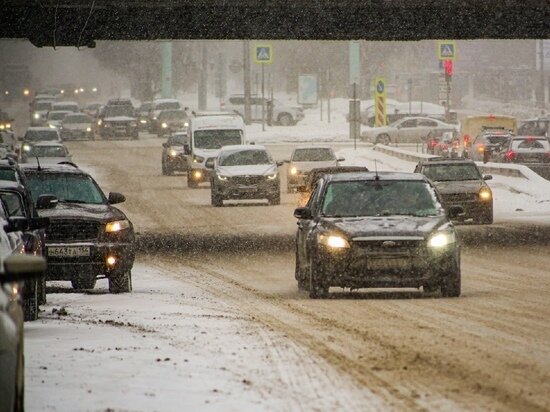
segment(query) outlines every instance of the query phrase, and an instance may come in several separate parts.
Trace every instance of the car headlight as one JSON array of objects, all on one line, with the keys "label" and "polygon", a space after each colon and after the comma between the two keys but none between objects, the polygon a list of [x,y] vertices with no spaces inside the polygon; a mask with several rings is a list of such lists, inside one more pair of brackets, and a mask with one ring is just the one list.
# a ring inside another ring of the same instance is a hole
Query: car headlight
[{"label": "car headlight", "polygon": [[154,120],[157,120],[157,117],[155,116],[154,115],[152,119]]},{"label": "car headlight", "polygon": [[334,249],[339,249],[350,248],[350,244],[349,243],[344,237],[336,235],[320,235],[319,238],[319,242],[324,245]]},{"label": "car headlight", "polygon": [[174,157],[175,157],[179,154],[178,153],[176,150],[172,149],[169,152],[169,156]]},{"label": "car headlight", "polygon": [[492,199],[492,193],[490,189],[486,188],[482,188],[479,192],[479,198],[483,201],[487,201]]},{"label": "car headlight", "polygon": [[275,173],[271,175],[267,175],[267,179],[272,180],[276,179],[278,177],[278,173]]},{"label": "car headlight", "polygon": [[290,174],[292,175],[296,175],[298,172],[298,171],[296,167],[292,167],[290,170]]},{"label": "car headlight", "polygon": [[228,177],[226,176],[221,175],[217,175],[217,178],[222,181],[227,181],[228,179]]},{"label": "car headlight", "polygon": [[204,157],[195,155],[193,155],[193,162],[196,163],[201,163],[205,161]]},{"label": "car headlight", "polygon": [[41,117],[40,113],[34,113],[33,117],[35,118],[33,119],[40,119]]},{"label": "car headlight", "polygon": [[27,152],[31,150],[31,146],[28,144],[24,144],[22,147],[23,151],[26,151]]},{"label": "car headlight", "polygon": [[111,128],[112,126],[112,124],[108,122],[106,123],[104,123],[104,127],[107,128]]},{"label": "car headlight", "polygon": [[91,127],[87,127],[86,130],[86,132],[91,132],[92,131]]},{"label": "car headlight", "polygon": [[48,123],[49,128],[56,129],[56,126],[50,123],[49,125]]},{"label": "car headlight", "polygon": [[100,118],[97,122],[97,123],[99,126],[102,125],[102,121]]},{"label": "car headlight", "polygon": [[453,243],[456,242],[456,236],[454,232],[440,232],[431,236],[428,241],[428,246],[434,248],[441,248]]},{"label": "car headlight", "polygon": [[108,233],[112,233],[119,232],[123,230],[127,229],[131,226],[130,225],[129,221],[125,219],[126,220],[119,220],[106,223],[105,230]]},{"label": "car headlight", "polygon": [[146,124],[147,122],[147,120],[145,119],[141,119],[140,122],[142,124]]},{"label": "car headlight", "polygon": [[184,124],[184,127],[188,127],[189,125],[188,121],[187,123],[186,121]]},{"label": "car headlight", "polygon": [[163,128],[167,128],[168,126],[168,124],[164,122],[161,124],[162,129]]}]

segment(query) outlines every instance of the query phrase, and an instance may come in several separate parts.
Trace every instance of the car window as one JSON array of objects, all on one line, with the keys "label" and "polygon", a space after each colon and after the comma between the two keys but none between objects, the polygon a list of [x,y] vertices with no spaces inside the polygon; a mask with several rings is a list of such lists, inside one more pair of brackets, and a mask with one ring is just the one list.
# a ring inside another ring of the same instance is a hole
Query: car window
[{"label": "car window", "polygon": [[41,194],[51,194],[57,197],[60,201],[95,204],[101,204],[105,203],[105,199],[100,189],[90,177],[83,175],[56,173],[28,173],[27,176],[34,203]]},{"label": "car window", "polygon": [[238,97],[231,97],[229,100],[230,103],[234,105],[244,105],[244,98]]},{"label": "car window", "polygon": [[241,150],[243,151],[234,152],[220,155],[219,164],[221,166],[255,165],[268,164],[272,164],[273,162],[270,156],[266,151],[260,150]]},{"label": "car window", "polygon": [[474,180],[481,180],[481,175],[479,170],[475,164],[466,164],[450,164],[428,165],[424,166],[423,174],[431,180],[434,181],[451,181]]},{"label": "car window", "polygon": [[0,197],[4,204],[7,212],[9,216],[26,217],[25,209],[22,197],[19,193],[13,192],[4,191],[0,191]]},{"label": "car window", "polygon": [[92,119],[88,116],[83,114],[78,114],[80,115],[68,115],[63,119],[63,123],[66,124],[74,124],[91,123]]},{"label": "car window", "polygon": [[416,119],[410,119],[405,121],[404,120],[401,124],[401,127],[404,128],[411,128],[416,127],[417,124]]},{"label": "car window", "polygon": [[168,140],[168,144],[171,145],[183,145],[187,144],[187,136],[181,135],[173,135],[175,136],[171,136]]},{"label": "car window", "polygon": [[425,216],[439,214],[441,209],[434,192],[426,182],[420,181],[349,181],[347,182],[332,182],[328,185],[322,205],[322,214],[326,216],[337,217],[369,216],[410,215]]},{"label": "car window", "polygon": [[56,111],[62,111],[77,112],[79,111],[79,107],[76,105],[60,105],[54,104],[53,107]]},{"label": "car window", "polygon": [[0,168],[0,180],[7,181],[18,181],[17,177],[16,172],[14,169],[8,168]]},{"label": "car window", "polygon": [[51,129],[45,129],[43,130],[28,130],[25,134],[24,139],[28,141],[54,141],[59,140],[58,131]]},{"label": "car window", "polygon": [[309,148],[305,149],[296,149],[293,154],[292,161],[296,162],[305,161],[329,161],[336,160],[334,153],[331,148]]},{"label": "car window", "polygon": [[418,120],[418,126],[427,127],[437,127],[438,125],[438,123],[434,121],[425,119],[421,119],[423,120]]},{"label": "car window", "polygon": [[50,102],[38,102],[33,105],[33,109],[37,111],[50,110],[52,106],[52,103]]},{"label": "car window", "polygon": [[29,157],[64,157],[67,155],[66,150],[63,146],[40,146],[34,145],[36,146],[32,146],[28,152]]},{"label": "car window", "polygon": [[181,107],[180,106],[179,102],[165,102],[161,103],[157,103],[155,106],[155,110],[163,110],[174,109],[178,109]]},{"label": "car window", "polygon": [[50,120],[60,120],[64,119],[67,115],[67,112],[49,112],[48,115],[47,119]]},{"label": "car window", "polygon": [[115,105],[113,106],[106,106],[103,113],[105,118],[111,117],[124,116],[129,117],[133,117],[134,113],[134,109],[130,106],[120,105]]}]

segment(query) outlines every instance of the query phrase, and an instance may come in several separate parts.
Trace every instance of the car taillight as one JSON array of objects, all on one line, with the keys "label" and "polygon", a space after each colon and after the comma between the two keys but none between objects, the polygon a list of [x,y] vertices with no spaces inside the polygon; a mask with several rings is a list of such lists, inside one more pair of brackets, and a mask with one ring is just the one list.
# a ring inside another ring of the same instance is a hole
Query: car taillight
[{"label": "car taillight", "polygon": [[505,156],[509,161],[513,161],[516,158],[517,154],[517,153],[512,150],[510,150],[506,152]]},{"label": "car taillight", "polygon": [[429,144],[431,148],[433,148],[438,144],[438,140],[434,139],[430,140]]},{"label": "car taillight", "polygon": [[478,146],[477,150],[480,152],[484,152],[485,150],[485,146],[483,145],[479,145],[481,146]]}]

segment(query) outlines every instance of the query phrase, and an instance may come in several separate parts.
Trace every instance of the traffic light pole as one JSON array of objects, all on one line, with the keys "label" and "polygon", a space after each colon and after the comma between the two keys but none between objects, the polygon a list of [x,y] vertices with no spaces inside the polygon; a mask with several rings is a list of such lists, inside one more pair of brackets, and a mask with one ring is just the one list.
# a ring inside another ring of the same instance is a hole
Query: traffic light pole
[{"label": "traffic light pole", "polygon": [[445,115],[446,121],[449,122],[450,120],[450,94],[451,80],[451,76],[446,75],[446,96]]}]

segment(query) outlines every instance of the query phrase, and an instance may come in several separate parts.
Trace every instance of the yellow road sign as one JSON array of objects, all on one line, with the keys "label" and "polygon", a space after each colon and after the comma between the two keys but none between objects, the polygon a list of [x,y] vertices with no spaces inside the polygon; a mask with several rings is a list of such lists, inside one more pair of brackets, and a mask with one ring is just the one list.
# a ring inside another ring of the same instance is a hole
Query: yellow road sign
[{"label": "yellow road sign", "polygon": [[385,79],[381,77],[375,79],[375,127],[379,127],[387,125],[386,108],[386,100]]},{"label": "yellow road sign", "polygon": [[456,56],[456,42],[451,40],[437,40],[437,44],[438,60],[455,60]]},{"label": "yellow road sign", "polygon": [[271,45],[255,45],[254,48],[254,59],[255,63],[260,64],[271,64],[273,61],[273,50]]}]

